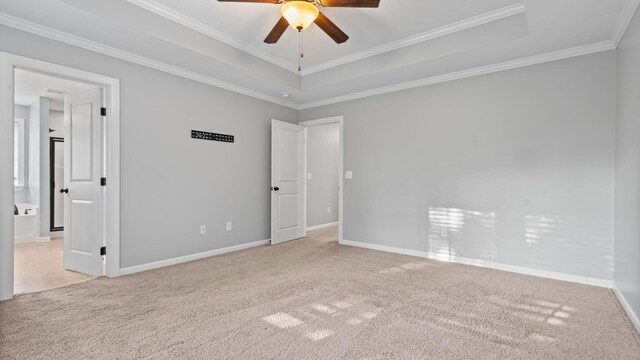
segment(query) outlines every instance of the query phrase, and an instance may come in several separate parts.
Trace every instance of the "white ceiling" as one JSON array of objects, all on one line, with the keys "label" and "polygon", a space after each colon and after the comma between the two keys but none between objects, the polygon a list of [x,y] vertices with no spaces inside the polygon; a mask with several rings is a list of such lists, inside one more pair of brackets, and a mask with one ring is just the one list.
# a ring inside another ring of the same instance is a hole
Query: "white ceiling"
[{"label": "white ceiling", "polygon": [[46,91],[49,89],[62,91],[68,93],[85,90],[95,86],[82,83],[40,74],[28,71],[17,69],[15,73],[15,99],[14,101],[16,105],[29,106],[35,102],[40,97],[45,97],[54,101],[54,107],[58,106],[64,102],[64,95],[53,93]]},{"label": "white ceiling", "polygon": [[[312,26],[303,33],[304,37],[306,59],[303,64],[308,67],[319,64],[418,34],[515,4],[520,4],[520,0],[430,0],[412,1],[382,0],[379,8],[322,8],[321,11],[351,37],[345,44],[338,45],[316,26]],[[297,65],[298,35],[294,29],[289,28],[277,44],[265,44],[263,40],[280,17],[280,5],[251,3],[223,3],[213,0],[127,0],[132,3],[159,12],[172,12],[181,16],[192,19],[245,45],[288,64],[293,70]]]},{"label": "white ceiling", "polygon": [[[305,54],[302,73],[296,72],[298,39],[294,29],[288,29],[276,45],[268,45],[262,42],[279,17],[279,5],[252,3],[223,3],[213,0],[0,0],[0,23],[103,52],[110,55],[148,64],[156,68],[270,101],[298,108],[305,108],[370,95],[583,54],[613,49],[640,0],[381,0],[380,9],[325,8],[321,10],[350,36],[348,43],[337,45],[313,24],[304,34]],[[292,96],[286,99],[279,97],[284,91]]]}]

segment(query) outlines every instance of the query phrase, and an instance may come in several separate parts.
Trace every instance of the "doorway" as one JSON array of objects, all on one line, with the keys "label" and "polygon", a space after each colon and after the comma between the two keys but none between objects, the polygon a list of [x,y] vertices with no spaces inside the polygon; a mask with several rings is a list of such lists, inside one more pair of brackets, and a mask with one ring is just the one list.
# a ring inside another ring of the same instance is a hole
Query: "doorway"
[{"label": "doorway", "polygon": [[322,234],[337,240],[339,229],[340,209],[339,205],[340,185],[340,122],[321,122],[303,123],[307,131],[306,154],[306,221],[307,231],[311,231],[317,235]]},{"label": "doorway", "polygon": [[[45,75],[22,69],[15,69],[14,113],[22,116],[27,136],[21,137],[18,131],[14,137],[14,228],[15,236],[14,259],[14,294],[35,292],[68,285],[103,275],[103,262],[99,254],[103,241],[101,234],[102,210],[101,201],[104,191],[99,185],[99,180],[93,181],[89,201],[83,201],[84,208],[79,211],[71,211],[77,204],[75,193],[69,193],[68,189],[82,173],[81,180],[84,184],[102,176],[104,133],[99,112],[83,111],[82,107],[103,108],[102,89],[96,85]],[[96,99],[85,99],[87,93],[101,95]],[[94,213],[96,219],[86,216],[86,213]],[[24,169],[24,174],[15,170]],[[96,204],[87,209],[88,204]],[[68,229],[65,233],[65,221]]]},{"label": "doorway", "polygon": [[[119,276],[119,83],[116,79],[0,52],[1,111],[0,116],[0,162],[3,173],[12,168],[14,172],[13,183],[6,181],[6,176],[0,177],[0,192],[3,202],[13,203],[13,212],[0,211],[0,300],[9,299],[16,293],[34,291],[60,286],[98,276]],[[16,132],[16,124],[22,124],[23,136]],[[24,232],[30,232],[31,238],[19,237]],[[105,257],[108,248],[113,252]]]},{"label": "doorway", "polygon": [[306,221],[307,231],[324,232],[330,235],[337,227],[337,238],[339,242],[343,239],[343,146],[343,116],[300,122],[299,124],[307,129],[306,156]]}]

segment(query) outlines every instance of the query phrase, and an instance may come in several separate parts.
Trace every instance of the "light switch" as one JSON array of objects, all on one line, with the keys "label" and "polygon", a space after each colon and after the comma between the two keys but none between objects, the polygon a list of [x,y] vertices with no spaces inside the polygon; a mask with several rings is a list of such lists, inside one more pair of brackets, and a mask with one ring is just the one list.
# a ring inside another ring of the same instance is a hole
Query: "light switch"
[{"label": "light switch", "polygon": [[345,176],[346,179],[352,179],[353,176],[352,171],[346,171]]},{"label": "light switch", "polygon": [[310,180],[312,179],[312,173],[308,173],[307,175],[307,179]]}]

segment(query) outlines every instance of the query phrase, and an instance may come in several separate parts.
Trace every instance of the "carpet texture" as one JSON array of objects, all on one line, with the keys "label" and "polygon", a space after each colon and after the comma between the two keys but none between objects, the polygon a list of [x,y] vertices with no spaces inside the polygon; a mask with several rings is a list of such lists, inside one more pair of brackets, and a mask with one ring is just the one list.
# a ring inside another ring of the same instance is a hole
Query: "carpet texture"
[{"label": "carpet texture", "polygon": [[266,246],[114,279],[103,278],[43,292],[23,295],[0,304],[0,358],[5,359],[566,359],[640,359],[640,339],[610,290],[474,267],[446,263],[337,245],[335,229],[315,231],[309,238],[274,246]]}]

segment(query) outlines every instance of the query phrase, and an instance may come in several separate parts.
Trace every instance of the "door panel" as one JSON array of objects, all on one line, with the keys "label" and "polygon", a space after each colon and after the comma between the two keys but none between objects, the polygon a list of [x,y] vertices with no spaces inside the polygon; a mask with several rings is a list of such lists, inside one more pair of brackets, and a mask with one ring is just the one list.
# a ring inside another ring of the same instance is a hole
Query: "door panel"
[{"label": "door panel", "polygon": [[306,130],[303,126],[272,120],[272,200],[271,243],[275,244],[299,238],[306,236],[305,192],[305,152]]},{"label": "door panel", "polygon": [[92,117],[92,103],[84,103],[82,104],[72,104],[70,120],[71,137],[74,141],[71,145],[71,157],[73,161],[71,164],[71,179],[75,181],[91,181],[92,177],[92,147],[93,143],[92,130],[95,121]]},{"label": "door panel", "polygon": [[104,243],[103,234],[103,205],[104,189],[101,185],[103,144],[102,119],[100,112],[102,105],[102,90],[98,88],[70,94],[65,96],[65,131],[64,154],[65,158],[64,175],[64,188],[68,189],[65,199],[64,224],[65,233],[64,242],[64,268],[100,277],[103,273],[103,262],[100,250]]}]

